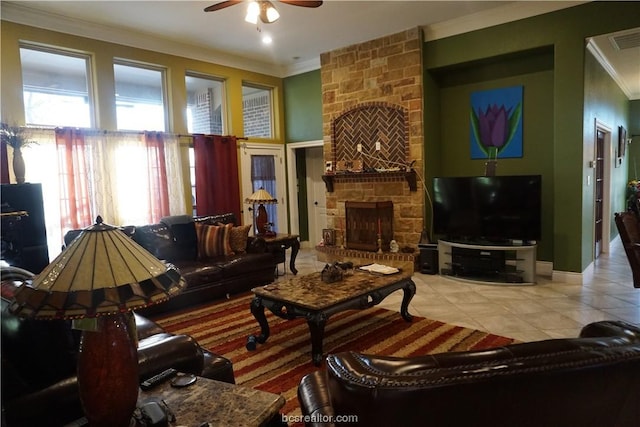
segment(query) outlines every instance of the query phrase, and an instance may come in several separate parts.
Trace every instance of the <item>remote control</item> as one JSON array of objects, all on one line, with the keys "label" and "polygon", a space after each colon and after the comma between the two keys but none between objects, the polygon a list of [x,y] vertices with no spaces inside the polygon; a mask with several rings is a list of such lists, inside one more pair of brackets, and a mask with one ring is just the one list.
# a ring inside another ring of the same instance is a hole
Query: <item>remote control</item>
[{"label": "remote control", "polygon": [[178,374],[177,370],[173,368],[170,368],[144,381],[140,385],[141,389],[146,391],[172,378]]}]

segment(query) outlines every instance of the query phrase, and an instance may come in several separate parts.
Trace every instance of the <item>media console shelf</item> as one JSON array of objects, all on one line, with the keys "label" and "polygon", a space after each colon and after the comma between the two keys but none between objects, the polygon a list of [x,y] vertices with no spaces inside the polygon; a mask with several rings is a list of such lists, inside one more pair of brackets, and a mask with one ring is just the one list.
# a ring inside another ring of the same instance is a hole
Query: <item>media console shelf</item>
[{"label": "media console shelf", "polygon": [[462,281],[478,282],[490,284],[508,284],[531,285],[536,284],[536,253],[537,245],[486,245],[462,243],[443,240],[438,240],[439,269],[440,275],[453,277]]}]

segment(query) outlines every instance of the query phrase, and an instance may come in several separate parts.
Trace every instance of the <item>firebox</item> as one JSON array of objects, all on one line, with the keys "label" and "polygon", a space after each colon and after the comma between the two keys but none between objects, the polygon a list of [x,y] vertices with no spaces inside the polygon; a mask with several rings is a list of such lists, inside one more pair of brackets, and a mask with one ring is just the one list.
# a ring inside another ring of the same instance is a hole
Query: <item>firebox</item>
[{"label": "firebox", "polygon": [[389,251],[390,247],[390,242],[393,238],[393,202],[389,201],[368,202],[350,201],[345,201],[346,223],[346,248],[351,249],[369,251],[378,251],[378,241],[379,235],[381,240],[381,246],[383,251]]}]

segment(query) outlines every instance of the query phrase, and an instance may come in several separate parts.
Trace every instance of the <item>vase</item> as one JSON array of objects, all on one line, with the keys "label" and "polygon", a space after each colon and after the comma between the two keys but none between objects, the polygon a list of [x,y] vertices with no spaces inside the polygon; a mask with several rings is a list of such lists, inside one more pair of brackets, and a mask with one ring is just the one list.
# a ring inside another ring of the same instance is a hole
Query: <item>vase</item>
[{"label": "vase", "polygon": [[20,148],[15,148],[13,151],[13,163],[12,161],[14,175],[18,184],[21,184],[25,182],[25,164],[23,156]]}]

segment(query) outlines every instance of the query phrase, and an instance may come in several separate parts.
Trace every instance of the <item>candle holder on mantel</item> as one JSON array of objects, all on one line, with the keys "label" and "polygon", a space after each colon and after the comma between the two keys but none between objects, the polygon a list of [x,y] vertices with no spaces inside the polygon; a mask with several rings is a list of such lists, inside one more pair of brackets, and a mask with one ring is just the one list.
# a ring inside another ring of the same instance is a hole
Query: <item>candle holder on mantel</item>
[{"label": "candle holder on mantel", "polygon": [[382,243],[381,234],[378,234],[377,245],[378,245],[378,249],[377,253],[380,254],[382,254],[383,253],[382,248]]}]

